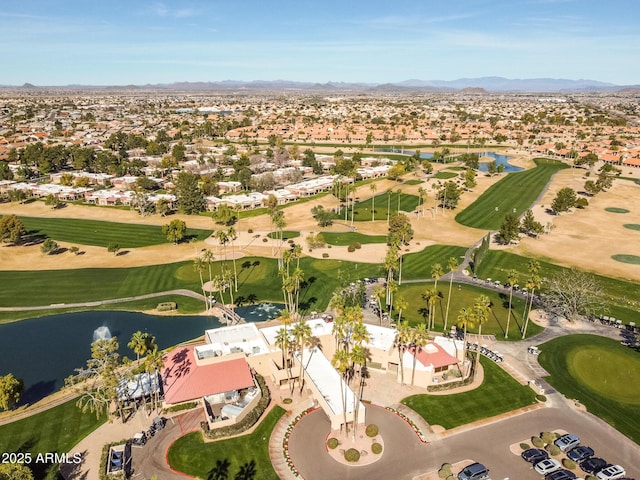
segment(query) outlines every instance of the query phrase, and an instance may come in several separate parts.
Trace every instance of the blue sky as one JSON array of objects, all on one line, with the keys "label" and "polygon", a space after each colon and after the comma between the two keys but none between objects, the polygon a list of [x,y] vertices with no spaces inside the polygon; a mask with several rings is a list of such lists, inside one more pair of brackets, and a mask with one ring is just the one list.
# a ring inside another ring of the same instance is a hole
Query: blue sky
[{"label": "blue sky", "polygon": [[93,85],[118,85],[190,81],[257,80],[336,81],[382,83],[411,79],[448,80],[467,77],[500,76],[511,78],[535,78],[544,77],[597,80],[619,84],[640,84],[640,1],[636,0],[325,0],[196,0],[192,1],[86,0],[2,0],[0,15],[0,85],[19,85],[28,82],[38,85],[88,84]]}]

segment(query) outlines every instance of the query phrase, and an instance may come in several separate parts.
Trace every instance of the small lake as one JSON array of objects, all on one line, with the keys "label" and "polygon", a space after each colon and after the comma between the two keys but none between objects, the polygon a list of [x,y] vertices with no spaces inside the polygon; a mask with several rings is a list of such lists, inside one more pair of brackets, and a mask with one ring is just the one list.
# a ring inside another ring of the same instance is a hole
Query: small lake
[{"label": "small lake", "polygon": [[[60,389],[64,384],[64,379],[74,373],[74,369],[85,366],[91,355],[91,343],[100,338],[117,337],[120,345],[119,354],[133,359],[136,355],[126,346],[135,331],[147,332],[154,336],[158,345],[162,349],[202,336],[205,330],[223,326],[215,316],[154,316],[137,312],[115,311],[86,311],[41,317],[0,325],[0,376],[10,373],[24,381],[25,390],[20,403],[32,403]],[[282,306],[278,304],[268,304],[264,303],[237,308],[237,312],[249,322],[258,322],[277,317]]]},{"label": "small lake", "polygon": [[[494,159],[497,165],[504,165],[504,172],[514,172],[523,171],[524,169],[509,163],[509,159],[510,157],[492,152],[482,152],[477,154],[481,157],[489,157]],[[377,149],[375,151],[395,153],[402,153],[408,155],[414,154],[415,152],[410,150],[388,149]],[[478,170],[484,172],[488,172],[488,163],[482,161],[479,165]],[[433,153],[422,153],[421,151],[420,158],[427,159],[433,159]]]}]

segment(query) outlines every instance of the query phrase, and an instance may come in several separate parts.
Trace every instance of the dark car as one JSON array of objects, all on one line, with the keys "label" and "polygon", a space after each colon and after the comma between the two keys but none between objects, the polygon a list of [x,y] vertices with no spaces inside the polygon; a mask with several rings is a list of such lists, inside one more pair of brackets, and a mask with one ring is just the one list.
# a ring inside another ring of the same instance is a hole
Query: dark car
[{"label": "dark car", "polygon": [[604,459],[597,457],[592,457],[585,460],[580,463],[580,468],[587,473],[591,474],[595,474],[606,467],[608,464]]},{"label": "dark car", "polygon": [[564,469],[560,469],[546,475],[544,480],[576,480],[576,475],[572,472],[568,470]]},{"label": "dark car", "polygon": [[567,457],[573,461],[578,463],[591,457],[595,454],[594,450],[590,447],[581,445],[576,447],[572,449],[567,453]]},{"label": "dark car", "polygon": [[521,453],[521,457],[526,461],[530,463],[537,463],[542,460],[549,458],[549,454],[545,450],[532,448],[526,450]]}]

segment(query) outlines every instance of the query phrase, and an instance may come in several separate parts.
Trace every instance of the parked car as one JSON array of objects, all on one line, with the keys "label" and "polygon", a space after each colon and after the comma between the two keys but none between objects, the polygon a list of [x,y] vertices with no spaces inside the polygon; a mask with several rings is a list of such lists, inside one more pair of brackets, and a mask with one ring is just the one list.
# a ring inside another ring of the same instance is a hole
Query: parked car
[{"label": "parked car", "polygon": [[584,471],[590,474],[595,474],[609,465],[604,459],[597,457],[592,457],[585,460],[580,463],[580,468]]},{"label": "parked car", "polygon": [[623,467],[619,465],[611,465],[613,466],[608,466],[597,473],[596,477],[600,480],[616,480],[620,479],[625,476],[626,473]]},{"label": "parked car", "polygon": [[544,480],[576,480],[576,475],[572,472],[568,470],[564,469],[560,469],[546,475]]},{"label": "parked car", "polygon": [[593,456],[595,452],[591,447],[580,445],[576,447],[567,452],[567,457],[573,461],[578,463],[584,460]]},{"label": "parked car", "polygon": [[458,480],[472,480],[489,479],[489,469],[482,464],[476,462],[465,467],[457,476]]},{"label": "parked car", "polygon": [[153,420],[153,427],[154,427],[156,431],[161,430],[165,427],[166,423],[166,420],[162,417],[157,416]]},{"label": "parked car", "polygon": [[580,441],[579,437],[574,434],[565,434],[555,440],[554,444],[563,452],[565,452],[579,445]]},{"label": "parked car", "polygon": [[555,459],[549,458],[542,460],[534,465],[534,470],[541,475],[545,475],[560,469],[562,466],[560,462]]},{"label": "parked car", "polygon": [[133,436],[132,440],[132,444],[138,446],[143,446],[145,445],[147,441],[147,437],[145,432],[138,432]]},{"label": "parked car", "polygon": [[541,449],[532,448],[526,450],[521,453],[521,457],[526,461],[534,464],[539,462],[542,460],[549,458],[549,454],[545,450]]}]

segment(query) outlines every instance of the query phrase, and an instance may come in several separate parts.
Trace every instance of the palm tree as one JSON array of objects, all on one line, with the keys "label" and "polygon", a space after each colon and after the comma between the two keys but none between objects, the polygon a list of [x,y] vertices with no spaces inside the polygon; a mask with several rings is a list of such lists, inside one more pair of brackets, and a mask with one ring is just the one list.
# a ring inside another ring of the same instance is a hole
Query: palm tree
[{"label": "palm tree", "polygon": [[437,302],[440,298],[439,292],[434,289],[428,289],[423,295],[426,300],[428,304],[429,311],[429,315],[427,325],[426,325],[428,329],[435,329],[435,306]]},{"label": "palm tree", "polygon": [[201,288],[205,299],[205,309],[208,310],[209,308],[208,297],[204,288],[203,274],[205,267],[205,263],[202,258],[198,257],[194,259],[193,267],[196,272],[198,272],[201,284]]},{"label": "palm tree", "polygon": [[369,351],[360,343],[356,343],[350,353],[350,358],[355,379],[355,372],[358,372],[358,380],[357,384],[354,411],[354,423],[353,434],[355,439],[357,432],[359,406],[362,396],[367,360],[369,356]]},{"label": "palm tree", "polygon": [[376,284],[374,287],[372,292],[377,301],[379,314],[380,325],[382,325],[382,313],[383,313],[381,301],[385,293],[384,287],[380,284]]},{"label": "palm tree", "polygon": [[390,284],[393,279],[394,271],[397,267],[399,256],[398,247],[393,245],[388,248],[384,263],[384,267],[387,272],[387,279],[386,302],[389,306],[391,302],[390,297]]},{"label": "palm tree", "polygon": [[405,385],[404,384],[404,372],[403,359],[404,353],[408,347],[411,339],[411,330],[409,326],[405,323],[401,323],[399,322],[397,326],[396,333],[394,340],[394,346],[398,349],[400,371],[401,379],[401,386]]},{"label": "palm tree", "polygon": [[475,313],[473,309],[467,308],[466,307],[461,309],[457,317],[457,328],[463,328],[464,335],[463,348],[463,358],[466,358],[467,338],[467,329],[475,327]]},{"label": "palm tree", "polygon": [[[155,343],[154,339],[151,344],[151,347],[148,351],[145,360],[145,369],[149,374],[154,373],[158,377],[160,372],[164,367],[164,360],[162,352]],[[160,390],[158,387],[155,391],[154,400],[154,410],[159,401]]]},{"label": "palm tree", "polygon": [[233,226],[229,226],[226,233],[227,237],[231,244],[233,264],[234,274],[234,285],[236,293],[238,289],[237,281],[236,261],[234,253],[234,240],[237,239],[237,232]]},{"label": "palm tree", "polygon": [[420,325],[412,330],[411,343],[412,348],[413,346],[413,362],[411,382],[411,386],[415,385],[414,384],[415,369],[417,360],[417,356],[422,350],[427,343],[429,338],[428,333],[424,324],[420,324]]},{"label": "palm tree", "polygon": [[283,229],[285,228],[286,224],[284,217],[284,212],[281,210],[276,210],[272,216],[272,221],[274,226],[277,230],[279,235],[278,256],[278,263],[280,267],[282,265],[282,261],[280,253],[282,249],[283,237]]},{"label": "palm tree", "polygon": [[132,334],[131,339],[127,345],[129,348],[133,350],[136,355],[136,361],[138,362],[141,355],[145,355],[147,352],[152,338],[150,334],[146,332],[137,331]]},{"label": "palm tree", "polygon": [[397,214],[401,213],[400,212],[400,201],[402,192],[400,188],[398,188],[397,192],[398,196],[397,209]]},{"label": "palm tree", "polygon": [[534,293],[535,289],[540,287],[540,279],[539,274],[540,264],[537,260],[531,259],[528,264],[528,268],[529,278],[526,284],[527,291],[529,296],[529,306],[527,311],[527,302],[525,301],[525,315],[523,315],[524,321],[522,332],[522,339],[526,338],[526,332],[528,325],[528,319],[530,314],[533,301]]},{"label": "palm tree", "polygon": [[519,276],[517,270],[512,269],[507,272],[507,281],[509,285],[510,289],[509,301],[508,308],[508,316],[507,321],[504,338],[507,339],[508,335],[510,322],[510,318],[512,313],[512,298],[514,285],[517,284]]},{"label": "palm tree", "polygon": [[445,315],[444,328],[445,332],[447,328],[449,311],[451,296],[452,286],[453,274],[458,268],[458,260],[454,257],[450,257],[448,261],[448,267],[450,274],[450,279],[449,290]]},{"label": "palm tree", "polygon": [[442,265],[439,263],[434,263],[436,264],[432,265],[431,271],[431,275],[435,282],[434,283],[434,289],[438,290],[437,289],[437,284],[440,277],[444,275],[444,271]]},{"label": "palm tree", "polygon": [[420,203],[421,208],[422,207],[422,215],[424,218],[424,209],[425,199],[427,191],[423,187],[419,187],[418,190],[419,197]]},{"label": "palm tree", "polygon": [[[484,324],[489,320],[489,316],[491,312],[491,302],[488,296],[484,295],[480,295],[476,300],[473,309],[474,315],[478,329],[478,340],[480,339],[482,326]],[[476,359],[476,368],[479,361],[480,349],[478,348]]]},{"label": "palm tree", "polygon": [[348,434],[348,426],[346,412],[346,392],[344,388],[344,384],[346,380],[347,373],[350,367],[350,354],[345,350],[341,349],[337,349],[332,359],[332,364],[336,370],[340,373],[341,378],[340,381],[341,397],[343,413],[343,418],[347,436]]},{"label": "palm tree", "polygon": [[209,298],[209,303],[211,307],[211,302],[213,286],[212,267],[215,258],[212,251],[207,248],[203,253],[202,257],[202,261],[207,264],[209,276],[209,283],[210,287]]},{"label": "palm tree", "polygon": [[375,219],[375,193],[377,190],[377,185],[373,181],[370,185],[370,190],[372,194],[372,221],[376,220]]},{"label": "palm tree", "polygon": [[283,328],[278,329],[276,334],[275,339],[276,344],[280,346],[282,355],[282,369],[285,369],[286,364],[285,363],[285,351],[289,352],[288,351],[290,346],[291,340],[290,334],[286,327],[281,327]]},{"label": "palm tree", "polygon": [[404,309],[408,308],[408,303],[406,299],[402,296],[398,295],[395,300],[395,307],[398,311],[398,325],[401,321],[401,316]]},{"label": "palm tree", "polygon": [[223,249],[223,266],[226,261],[226,245],[229,241],[229,237],[227,231],[223,230],[216,230],[218,231],[214,232],[214,236],[218,241],[220,245]]},{"label": "palm tree", "polygon": [[308,323],[299,320],[292,329],[292,335],[297,349],[300,355],[300,372],[299,376],[300,386],[300,394],[302,394],[304,383],[304,370],[303,366],[304,360],[304,348],[310,343],[313,336],[311,328]]}]

